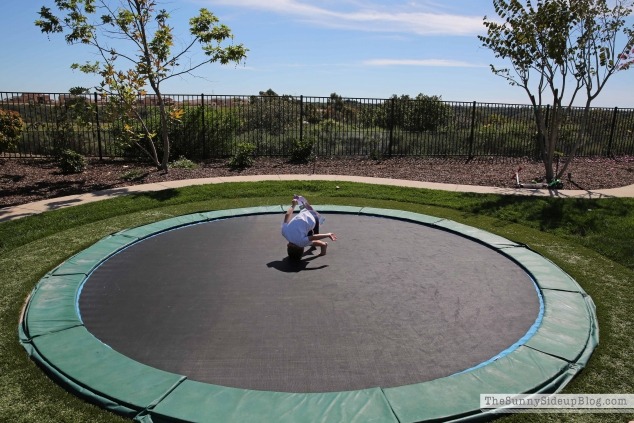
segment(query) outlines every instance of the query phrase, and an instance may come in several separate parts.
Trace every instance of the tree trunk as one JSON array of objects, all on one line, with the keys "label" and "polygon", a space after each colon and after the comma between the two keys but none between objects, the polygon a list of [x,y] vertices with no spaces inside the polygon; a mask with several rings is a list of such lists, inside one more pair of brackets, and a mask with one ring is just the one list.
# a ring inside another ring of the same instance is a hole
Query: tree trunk
[{"label": "tree trunk", "polygon": [[552,116],[549,127],[548,132],[547,157],[546,161],[545,161],[546,179],[549,184],[555,177],[553,168],[554,160],[554,155],[556,146],[557,136],[558,130],[557,132],[559,118],[560,114],[555,100],[555,104],[553,108]]},{"label": "tree trunk", "polygon": [[553,139],[552,124],[557,118],[557,111],[553,107],[552,116],[550,122],[549,128],[547,128],[544,138],[545,143],[544,148],[545,152],[544,157],[544,162],[546,178],[547,182],[551,182],[554,177],[553,164],[554,154],[554,150],[553,145],[556,141],[557,138]]},{"label": "tree trunk", "polygon": [[168,122],[167,113],[165,109],[165,104],[159,89],[158,85],[150,78],[150,83],[156,95],[159,106],[161,119],[161,136],[163,144],[163,156],[161,164],[158,170],[162,170],[166,173],[170,172],[169,171],[168,163],[169,155],[169,147],[168,126]]},{"label": "tree trunk", "polygon": [[585,107],[583,115],[581,124],[578,132],[576,141],[564,164],[564,165],[557,175],[557,179],[561,179],[561,176],[564,175],[569,165],[575,156],[576,152],[582,141],[585,131],[587,124],[588,119],[591,100],[588,100]]},{"label": "tree trunk", "polygon": [[135,145],[137,145],[147,156],[151,158],[155,165],[159,171],[161,167],[158,158],[155,146],[152,140],[150,132],[145,122],[134,107],[134,104],[131,109],[135,116],[138,122],[142,125],[144,132],[148,138],[149,143],[151,148],[151,153],[138,142],[140,141],[135,141]]},{"label": "tree trunk", "polygon": [[541,110],[541,104],[538,105],[533,95],[529,96],[534,108],[536,122],[540,139],[540,146],[542,158],[544,164],[547,182],[551,182],[554,178],[554,171],[553,167],[554,155],[554,150],[557,137],[557,130],[559,123],[559,118],[560,114],[558,110],[558,99],[557,101],[558,90],[555,90],[553,108],[549,127],[546,126],[545,118]]}]

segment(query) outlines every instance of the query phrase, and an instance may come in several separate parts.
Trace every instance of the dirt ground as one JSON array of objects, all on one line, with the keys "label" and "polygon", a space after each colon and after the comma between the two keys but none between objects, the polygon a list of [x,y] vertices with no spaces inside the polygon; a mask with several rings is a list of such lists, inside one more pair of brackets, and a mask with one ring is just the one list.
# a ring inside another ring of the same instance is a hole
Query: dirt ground
[{"label": "dirt ground", "polygon": [[[463,158],[427,158],[395,157],[378,161],[365,158],[318,158],[315,162],[300,164],[290,162],[284,158],[256,158],[253,167],[241,170],[235,170],[228,166],[228,159],[210,160],[198,163],[198,168],[193,170],[171,169],[167,174],[158,170],[148,162],[88,159],[88,168],[80,174],[65,175],[61,173],[55,161],[48,159],[0,159],[0,207],[18,205],[45,199],[119,187],[175,180],[243,175],[298,174],[318,174],[363,176],[443,183],[501,187],[515,187],[514,173],[521,166],[520,177],[521,182],[541,181],[545,174],[543,163],[529,159],[509,158],[476,158],[468,162]],[[634,156],[614,157],[576,158],[569,167],[563,179],[564,189],[577,189],[592,190],[618,187],[634,184]]]}]

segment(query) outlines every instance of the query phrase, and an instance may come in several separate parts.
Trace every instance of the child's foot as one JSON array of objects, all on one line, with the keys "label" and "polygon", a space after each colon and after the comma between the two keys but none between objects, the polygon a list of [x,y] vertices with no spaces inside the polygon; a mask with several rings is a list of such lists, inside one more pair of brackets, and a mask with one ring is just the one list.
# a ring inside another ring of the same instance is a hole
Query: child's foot
[{"label": "child's foot", "polygon": [[326,252],[328,244],[326,241],[320,248],[321,248],[321,251],[320,256],[325,256],[326,254]]}]

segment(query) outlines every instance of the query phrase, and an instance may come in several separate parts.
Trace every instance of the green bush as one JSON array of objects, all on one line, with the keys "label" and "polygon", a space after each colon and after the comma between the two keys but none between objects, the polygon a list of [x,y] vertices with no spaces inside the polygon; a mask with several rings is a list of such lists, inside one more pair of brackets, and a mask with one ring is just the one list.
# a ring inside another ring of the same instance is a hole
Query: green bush
[{"label": "green bush", "polygon": [[[95,113],[95,105],[89,101],[91,97],[86,95],[86,90],[80,87],[76,87],[71,89],[69,94],[60,95],[57,104],[48,110],[52,125],[48,126],[45,131],[49,146],[49,151],[56,156],[60,156],[63,151],[68,150],[90,154],[91,145],[96,145],[96,139],[94,139],[92,127]],[[96,153],[93,149],[92,153]]]},{"label": "green bush", "polygon": [[251,96],[248,102],[244,102],[239,105],[240,113],[245,119],[244,124],[242,129],[246,132],[257,130],[264,131],[275,136],[281,135],[291,128],[297,125],[297,117],[299,116],[300,102],[287,95],[280,96],[270,89],[265,92],[261,91],[259,96]]},{"label": "green bush", "polygon": [[192,170],[197,168],[196,164],[190,160],[185,158],[184,156],[180,156],[179,159],[168,164],[169,168],[175,168]]},{"label": "green bush", "polygon": [[251,157],[252,153],[256,150],[256,146],[250,143],[239,143],[237,146],[237,151],[234,157],[230,158],[229,165],[235,168],[242,168],[251,167],[253,164],[253,158]]},{"label": "green bush", "polygon": [[382,104],[374,106],[368,106],[361,110],[360,115],[361,124],[367,128],[376,127],[383,128],[398,127],[405,131],[416,132],[436,131],[448,126],[452,113],[452,108],[448,105],[442,102],[441,96],[427,96],[422,93],[411,99],[409,95],[402,95],[400,98],[395,95],[389,100],[383,102]]},{"label": "green bush", "polygon": [[152,139],[145,136],[142,125],[133,117],[127,115],[113,116],[112,120],[103,125],[109,129],[107,129],[110,141],[110,148],[112,148],[115,155],[130,158],[147,158],[144,152],[134,144],[138,143],[145,148],[151,151],[150,143],[154,143],[160,158],[163,150],[160,141],[160,134],[157,134],[160,128],[160,116],[156,113],[149,113],[143,109],[144,113],[140,113],[145,120],[145,124],[149,130],[154,135]]},{"label": "green bush", "polygon": [[313,150],[315,145],[316,139],[315,137],[308,137],[302,140],[293,139],[291,146],[291,161],[305,162],[311,160],[314,156]]},{"label": "green bush", "polygon": [[[219,108],[209,105],[193,107],[184,107],[184,114],[178,123],[172,123],[169,128],[170,156],[174,157],[187,156],[185,157],[223,156],[229,154],[230,146],[235,136],[241,129],[243,121],[234,110]],[[159,140],[161,136],[161,128],[158,124],[155,129]],[[162,151],[162,146],[158,146],[158,150]]]},{"label": "green bush", "polygon": [[62,172],[66,174],[80,173],[87,168],[87,163],[85,159],[82,155],[71,150],[64,150],[60,153],[58,165]]},{"label": "green bush", "polygon": [[24,129],[24,123],[19,113],[14,111],[8,111],[0,110],[0,153],[16,146],[17,141]]},{"label": "green bush", "polygon": [[119,176],[119,179],[121,179],[126,181],[130,181],[136,179],[140,177],[144,174],[144,171],[139,169],[135,169],[124,173]]},{"label": "green bush", "polygon": [[368,159],[369,158],[372,160],[380,161],[383,159],[383,155],[381,151],[377,148],[372,148],[374,149],[371,149],[368,155]]}]

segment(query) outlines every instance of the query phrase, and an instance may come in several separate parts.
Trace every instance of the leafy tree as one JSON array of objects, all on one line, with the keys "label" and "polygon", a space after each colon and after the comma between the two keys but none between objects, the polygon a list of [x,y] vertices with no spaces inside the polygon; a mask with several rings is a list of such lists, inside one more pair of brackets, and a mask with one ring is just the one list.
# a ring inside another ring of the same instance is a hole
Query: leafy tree
[{"label": "leafy tree", "polygon": [[69,95],[60,96],[59,100],[52,110],[52,115],[54,119],[54,126],[46,131],[52,142],[52,151],[55,156],[59,157],[64,150],[82,151],[87,142],[85,129],[91,125],[94,114],[94,104],[89,102],[87,96],[89,90],[82,87],[74,87],[69,90]]},{"label": "leafy tree", "polygon": [[[171,150],[170,154],[174,157],[184,156],[189,157],[203,157],[205,153],[205,144],[207,144],[207,154],[214,156],[226,155],[229,151],[235,135],[240,129],[243,122],[231,108],[218,108],[207,105],[202,106],[186,108],[180,122],[174,123],[170,129]],[[160,128],[157,128],[157,133],[160,134]]]},{"label": "leafy tree", "polygon": [[[184,112],[168,104],[161,93],[161,83],[171,78],[187,74],[207,63],[219,62],[223,64],[238,63],[245,58],[248,50],[241,44],[222,47],[223,41],[234,38],[230,29],[223,24],[218,24],[219,19],[206,9],[200,9],[200,14],[189,20],[191,39],[179,53],[171,53],[174,43],[173,28],[168,25],[169,15],[165,9],[157,10],[154,0],[120,0],[118,7],[112,7],[107,0],[55,0],[57,8],[66,15],[62,18],[55,16],[49,8],[42,7],[39,13],[41,18],[34,23],[46,34],[67,32],[65,38],[68,44],[85,44],[96,48],[104,63],[73,64],[71,68],[87,73],[98,73],[103,79],[98,89],[103,97],[112,108],[112,113],[122,114],[139,123],[140,129],[138,134],[129,123],[124,127],[128,133],[128,141],[136,145],[150,157],[158,168],[168,172],[169,146],[168,128],[170,120],[178,120]],[[148,84],[152,89],[160,113],[163,160],[159,161],[154,139],[158,133],[150,131],[138,109],[144,104],[138,100],[147,94],[145,88]],[[207,58],[197,64],[187,55],[196,43],[200,44]],[[107,40],[123,43],[133,49],[119,50],[102,40],[102,36]],[[129,62],[131,68],[118,71],[115,65],[120,58]]]},{"label": "leafy tree", "polygon": [[336,93],[331,93],[330,97],[327,101],[326,107],[321,116],[322,119],[331,119],[338,122],[352,121],[351,122],[357,121],[358,109],[350,104],[349,100],[344,100],[341,96]]},{"label": "leafy tree", "polygon": [[395,113],[395,124],[404,130],[413,132],[436,131],[441,127],[446,127],[452,114],[451,107],[442,102],[441,96],[428,96],[421,93],[414,98],[404,95],[396,102]]},{"label": "leafy tree", "polygon": [[[394,94],[389,101],[386,101],[378,106],[365,107],[361,112],[361,119],[363,126],[370,127],[376,126],[387,129],[392,125],[406,131],[416,132],[435,131],[439,128],[447,125],[452,114],[451,107],[443,103],[441,97],[437,96],[428,96],[421,93],[412,99],[409,95],[403,95],[399,98]],[[391,122],[392,116],[392,103],[394,103],[394,122]]]},{"label": "leafy tree", "polygon": [[15,147],[20,136],[24,129],[24,123],[19,113],[15,111],[7,111],[0,109],[0,153]]},{"label": "leafy tree", "polygon": [[241,115],[246,119],[241,129],[248,132],[256,130],[268,132],[271,135],[277,136],[285,133],[287,129],[296,124],[299,113],[300,104],[289,95],[285,95],[279,96],[274,90],[270,89],[266,91],[260,91],[258,96],[251,96],[248,102],[241,104]]},{"label": "leafy tree", "polygon": [[[500,23],[484,18],[484,24],[487,28],[487,35],[477,37],[483,42],[483,46],[493,51],[496,57],[511,60],[512,69],[498,69],[491,65],[492,72],[506,79],[511,85],[523,88],[531,100],[539,133],[539,144],[548,182],[561,178],[582,143],[588,120],[590,105],[599,94],[610,77],[617,71],[628,69],[631,63],[634,40],[634,26],[628,27],[624,19],[632,13],[631,0],[616,0],[613,7],[609,7],[606,0],[538,0],[535,5],[528,0],[524,4],[518,0],[493,0],[495,11],[504,21]],[[580,92],[585,93],[585,108],[575,141],[567,154],[566,162],[556,176],[553,166],[560,124],[569,112],[575,99]],[[544,111],[544,95],[548,90],[554,104],[547,123]],[[568,83],[572,83],[571,94],[567,94]],[[567,108],[562,105],[563,101],[568,101]],[[619,41],[623,47],[617,48]]]}]

